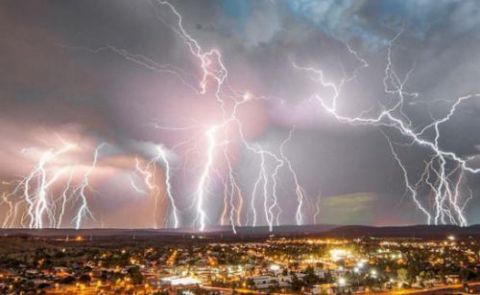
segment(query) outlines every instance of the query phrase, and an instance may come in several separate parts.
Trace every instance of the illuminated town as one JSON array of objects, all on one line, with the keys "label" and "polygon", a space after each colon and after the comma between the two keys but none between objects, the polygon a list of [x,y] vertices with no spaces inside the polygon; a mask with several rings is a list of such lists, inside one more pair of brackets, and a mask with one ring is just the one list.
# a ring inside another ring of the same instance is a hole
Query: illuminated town
[{"label": "illuminated town", "polygon": [[477,239],[470,237],[459,239],[451,235],[441,239],[432,240],[416,238],[361,238],[353,239],[272,237],[239,243],[234,241],[220,242],[198,236],[163,242],[159,239],[123,239],[112,241],[97,238],[78,236],[66,239],[29,237],[23,236],[2,238],[2,255],[0,261],[0,286],[2,294],[31,294],[35,292],[45,294],[266,294],[362,294],[366,293],[391,294],[430,294],[455,290],[476,293],[480,274],[480,244]]}]

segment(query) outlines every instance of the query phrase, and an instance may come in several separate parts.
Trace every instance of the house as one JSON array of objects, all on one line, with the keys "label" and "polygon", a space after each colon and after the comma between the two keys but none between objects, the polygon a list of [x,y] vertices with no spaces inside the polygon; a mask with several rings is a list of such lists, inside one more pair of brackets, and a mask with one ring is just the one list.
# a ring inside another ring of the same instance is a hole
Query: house
[{"label": "house", "polygon": [[252,277],[253,284],[256,289],[265,289],[278,285],[278,281],[275,277],[267,275],[264,275],[260,276]]}]

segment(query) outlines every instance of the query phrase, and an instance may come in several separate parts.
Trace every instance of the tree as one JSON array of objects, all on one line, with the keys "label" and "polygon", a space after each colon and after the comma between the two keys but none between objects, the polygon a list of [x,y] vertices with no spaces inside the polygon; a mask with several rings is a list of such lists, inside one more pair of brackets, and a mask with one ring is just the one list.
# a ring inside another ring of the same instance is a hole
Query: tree
[{"label": "tree", "polygon": [[291,281],[292,290],[296,291],[300,291],[304,286],[304,282],[303,281],[298,279],[298,278],[294,273],[292,276],[292,283]]},{"label": "tree", "polygon": [[91,281],[91,277],[87,274],[82,274],[79,278],[78,280],[81,282],[86,283]]},{"label": "tree", "polygon": [[144,280],[144,278],[140,271],[139,267],[132,267],[128,269],[128,273],[134,284],[139,285],[137,284],[142,284]]},{"label": "tree", "polygon": [[319,282],[319,279],[314,270],[313,267],[309,266],[308,266],[305,271],[305,276],[303,279],[306,284],[311,285],[312,285]]}]

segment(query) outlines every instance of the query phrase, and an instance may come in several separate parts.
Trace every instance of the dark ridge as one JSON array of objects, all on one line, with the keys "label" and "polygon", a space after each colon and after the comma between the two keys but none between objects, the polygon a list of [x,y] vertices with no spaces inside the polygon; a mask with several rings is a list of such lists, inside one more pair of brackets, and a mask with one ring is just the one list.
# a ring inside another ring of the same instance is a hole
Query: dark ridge
[{"label": "dark ridge", "polygon": [[203,232],[198,232],[188,228],[180,229],[82,229],[78,230],[74,229],[0,229],[0,235],[4,237],[12,236],[19,237],[52,238],[74,238],[81,235],[84,239],[103,238],[110,237],[140,239],[152,238],[179,239],[230,240],[262,239],[274,236],[277,237],[321,237],[352,238],[375,237],[435,238],[444,238],[448,235],[454,235],[460,237],[473,236],[480,237],[480,225],[474,225],[466,227],[462,227],[451,225],[435,225],[389,226],[381,227],[354,225],[341,226],[331,225],[308,225],[298,226],[287,225],[274,227],[271,233],[268,227],[237,227],[235,234],[230,226],[222,226],[210,228]]},{"label": "dark ridge", "polygon": [[448,235],[454,235],[459,237],[474,236],[480,236],[480,225],[474,225],[465,227],[461,227],[453,225],[422,225],[400,226],[373,227],[369,226],[349,225],[351,226],[343,226],[337,227],[329,231],[323,233],[323,235],[337,237],[346,237],[350,238],[361,237],[405,237],[416,238],[414,237],[423,238],[443,238]]}]

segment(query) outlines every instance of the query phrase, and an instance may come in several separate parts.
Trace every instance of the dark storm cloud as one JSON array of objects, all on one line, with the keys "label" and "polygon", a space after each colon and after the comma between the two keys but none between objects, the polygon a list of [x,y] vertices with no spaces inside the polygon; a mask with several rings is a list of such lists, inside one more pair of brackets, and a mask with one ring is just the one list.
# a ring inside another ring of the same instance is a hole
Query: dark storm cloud
[{"label": "dark storm cloud", "polygon": [[[392,208],[405,208],[401,175],[379,130],[375,128],[346,126],[338,123],[307,102],[312,92],[324,91],[292,67],[292,61],[301,65],[313,65],[324,70],[328,78],[336,82],[360,65],[347,49],[346,42],[370,63],[348,86],[339,99],[339,106],[346,114],[353,115],[369,109],[378,110],[379,102],[386,100],[382,82],[388,41],[403,30],[393,47],[393,66],[402,75],[415,66],[407,90],[420,93],[418,97],[409,97],[405,111],[418,126],[446,113],[454,98],[479,90],[480,64],[480,7],[476,1],[423,0],[346,1],[257,1],[229,0],[225,1],[172,1],[184,17],[185,28],[206,48],[219,48],[229,71],[229,81],[235,89],[249,90],[257,96],[268,97],[257,117],[266,117],[265,130],[257,132],[252,140],[276,147],[287,135],[292,124],[298,128],[286,151],[291,159],[307,192],[314,196],[319,190],[340,213],[349,204],[358,203],[368,216],[349,219],[343,214],[337,221],[334,214],[324,222],[401,223],[425,222],[422,215],[386,218],[382,211]],[[110,142],[123,152],[142,153],[136,143],[159,142],[174,145],[178,135],[150,128],[155,121],[171,126],[191,124],[195,109],[210,108],[200,103],[192,105],[193,95],[178,78],[167,73],[156,73],[129,61],[110,50],[94,50],[109,46],[146,56],[161,64],[173,65],[183,70],[188,83],[196,84],[199,73],[192,58],[181,39],[164,23],[175,24],[171,14],[147,1],[37,1],[33,3],[4,0],[0,10],[0,66],[0,120],[12,134],[40,125],[53,129],[75,126],[76,132]],[[460,107],[451,122],[442,127],[441,146],[465,156],[479,154],[475,146],[480,145],[480,102],[470,100]],[[422,163],[425,151],[418,147],[403,151],[412,173],[419,173],[415,163]],[[246,162],[239,166],[245,174],[257,168]],[[470,184],[475,194],[479,193],[478,181],[471,177]],[[281,195],[286,205],[295,201],[288,192]],[[289,223],[292,215],[286,211],[284,222]],[[15,137],[5,131],[3,141]],[[29,139],[17,139],[25,147]],[[351,195],[365,191],[365,196]],[[97,206],[107,211],[105,203]],[[474,222],[475,212],[468,212]],[[392,136],[400,141],[400,137],[393,132]]]}]

